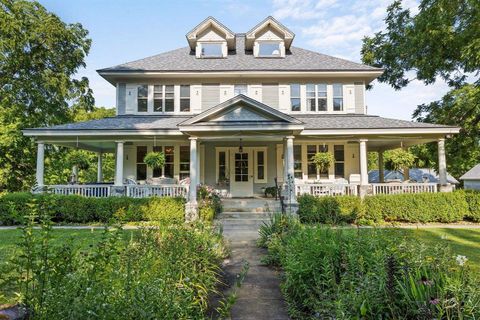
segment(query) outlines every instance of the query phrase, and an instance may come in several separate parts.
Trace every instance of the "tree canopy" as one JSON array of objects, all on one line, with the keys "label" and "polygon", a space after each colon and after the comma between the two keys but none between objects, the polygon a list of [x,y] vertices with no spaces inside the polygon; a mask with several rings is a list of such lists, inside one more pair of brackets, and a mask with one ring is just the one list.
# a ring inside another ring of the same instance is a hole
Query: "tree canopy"
[{"label": "tree canopy", "polygon": [[[49,12],[36,1],[16,0],[0,0],[0,174],[0,189],[17,190],[29,187],[33,184],[34,176],[36,148],[31,138],[23,137],[21,129],[53,125],[73,121],[71,109],[74,105],[76,110],[91,110],[94,104],[94,99],[87,78],[75,78],[76,73],[85,65],[85,59],[90,49],[91,41],[88,37],[88,31],[79,24],[65,24],[54,14]],[[47,150],[47,154],[57,150]]]},{"label": "tree canopy", "polygon": [[[421,122],[438,123],[462,127],[461,133],[447,140],[446,148],[448,168],[453,175],[459,176],[480,161],[478,146],[480,139],[480,81],[479,77],[480,65],[480,0],[421,0],[417,14],[412,15],[409,9],[403,8],[401,1],[396,1],[388,7],[385,22],[386,28],[371,37],[367,37],[363,40],[362,61],[367,64],[383,68],[385,72],[377,79],[381,82],[387,83],[396,89],[401,89],[416,79],[428,85],[438,81],[445,81],[451,88],[440,101],[426,102],[420,101],[413,115],[414,119]],[[423,147],[412,149],[424,163],[436,163],[436,146],[429,144],[427,153]]]}]

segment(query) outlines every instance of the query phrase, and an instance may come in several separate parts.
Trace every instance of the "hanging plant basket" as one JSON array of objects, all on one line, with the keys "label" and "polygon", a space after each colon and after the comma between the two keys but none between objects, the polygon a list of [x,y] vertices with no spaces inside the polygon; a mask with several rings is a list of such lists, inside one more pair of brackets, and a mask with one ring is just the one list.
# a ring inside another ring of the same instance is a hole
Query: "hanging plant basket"
[{"label": "hanging plant basket", "polygon": [[333,164],[335,159],[334,158],[333,154],[332,154],[328,152],[317,152],[311,159],[316,166],[319,171],[322,172],[326,172]]},{"label": "hanging plant basket", "polygon": [[144,159],[144,163],[149,167],[153,169],[158,169],[164,167],[165,163],[165,154],[162,152],[149,152],[145,155]]},{"label": "hanging plant basket", "polygon": [[413,166],[417,157],[407,150],[400,148],[397,149],[389,150],[385,152],[384,158],[385,168],[389,170],[399,171],[405,168],[409,168]]},{"label": "hanging plant basket", "polygon": [[74,150],[69,152],[66,158],[68,164],[73,167],[74,166],[78,167],[78,169],[83,170],[87,170],[90,166],[88,155],[83,151],[81,150]]}]

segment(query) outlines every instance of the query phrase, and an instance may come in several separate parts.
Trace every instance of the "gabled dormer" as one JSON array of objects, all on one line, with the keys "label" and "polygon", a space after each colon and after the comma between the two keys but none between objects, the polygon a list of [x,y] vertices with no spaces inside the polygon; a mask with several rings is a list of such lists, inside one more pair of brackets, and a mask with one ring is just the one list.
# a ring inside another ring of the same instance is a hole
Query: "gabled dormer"
[{"label": "gabled dormer", "polygon": [[293,32],[272,17],[269,16],[246,33],[246,40],[245,42],[246,50],[253,51],[254,57],[267,58],[280,58],[285,57],[286,52],[290,49],[294,36],[295,36]]},{"label": "gabled dormer", "polygon": [[229,29],[213,17],[208,17],[193,29],[186,35],[190,48],[194,51],[197,58],[226,58],[229,50],[235,50],[235,34]]}]

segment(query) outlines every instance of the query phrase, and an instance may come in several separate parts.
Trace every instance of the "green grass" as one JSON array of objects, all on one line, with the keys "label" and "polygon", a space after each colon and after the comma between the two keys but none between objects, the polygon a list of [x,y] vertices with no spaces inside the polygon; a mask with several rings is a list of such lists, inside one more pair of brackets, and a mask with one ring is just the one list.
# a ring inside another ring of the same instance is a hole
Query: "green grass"
[{"label": "green grass", "polygon": [[[72,239],[74,245],[84,251],[88,250],[100,240],[104,229],[96,228],[94,229],[54,229],[52,232],[52,245],[60,245],[66,241]],[[17,244],[21,241],[21,237],[22,231],[18,229],[10,229],[8,230],[0,230],[0,265],[7,263],[10,258],[18,252]],[[16,288],[12,287],[7,288],[0,286],[0,305],[13,303],[15,294]],[[125,230],[125,239],[129,239],[136,230]],[[1,273],[0,275],[0,284],[1,282]],[[39,230],[35,230],[37,233]]]}]

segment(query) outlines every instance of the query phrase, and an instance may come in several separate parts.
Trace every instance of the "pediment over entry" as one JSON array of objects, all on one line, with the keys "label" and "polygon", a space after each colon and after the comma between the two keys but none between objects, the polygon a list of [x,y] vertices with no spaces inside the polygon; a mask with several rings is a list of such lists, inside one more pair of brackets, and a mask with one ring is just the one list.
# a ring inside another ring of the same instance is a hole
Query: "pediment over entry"
[{"label": "pediment over entry", "polygon": [[301,121],[295,118],[285,114],[258,101],[243,95],[239,95],[222,103],[179,124],[180,127],[185,126],[227,125],[237,124],[242,125],[250,124],[251,125],[261,124],[294,125],[302,125]]}]

